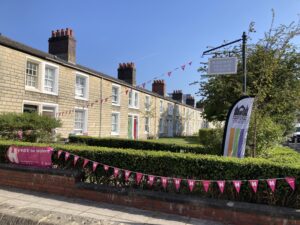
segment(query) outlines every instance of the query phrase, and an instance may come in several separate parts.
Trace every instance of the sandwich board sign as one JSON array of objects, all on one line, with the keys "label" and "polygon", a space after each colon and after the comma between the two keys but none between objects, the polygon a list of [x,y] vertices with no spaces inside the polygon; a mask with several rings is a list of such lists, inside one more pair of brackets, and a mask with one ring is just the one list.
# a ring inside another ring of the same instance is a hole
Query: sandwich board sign
[{"label": "sandwich board sign", "polygon": [[207,74],[210,75],[232,74],[236,74],[237,72],[237,64],[238,62],[237,57],[226,57],[222,58],[210,58],[208,61],[208,70]]}]

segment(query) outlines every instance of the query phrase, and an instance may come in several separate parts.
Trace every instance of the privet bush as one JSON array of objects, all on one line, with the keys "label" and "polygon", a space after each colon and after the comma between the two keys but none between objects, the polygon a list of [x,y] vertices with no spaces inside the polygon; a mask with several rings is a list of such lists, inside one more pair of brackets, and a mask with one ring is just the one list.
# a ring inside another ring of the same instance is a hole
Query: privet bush
[{"label": "privet bush", "polygon": [[217,148],[209,148],[202,146],[181,145],[175,144],[158,143],[154,142],[137,140],[122,139],[112,138],[98,138],[86,136],[69,136],[69,143],[76,143],[85,144],[91,146],[99,146],[115,148],[127,148],[139,150],[165,151],[175,152],[196,153],[202,154],[221,155],[222,152]]},{"label": "privet bush", "polygon": [[200,144],[204,146],[207,149],[216,151],[220,152],[220,156],[222,153],[222,147],[223,133],[223,129],[221,128],[213,128],[215,129],[209,128],[204,128],[199,130],[199,138]]},{"label": "privet bush", "polygon": [[[216,183],[212,183],[207,193],[204,192],[201,184],[197,183],[193,193],[189,192],[187,183],[183,181],[179,192],[182,194],[191,194],[191,195],[250,202],[261,203],[272,205],[300,208],[300,188],[298,187],[300,182],[300,164],[275,163],[266,159],[250,158],[241,159],[199,154],[184,153],[176,153],[156,151],[146,151],[142,150],[138,151],[131,149],[112,149],[104,147],[79,146],[51,144],[56,150],[61,149],[85,158],[123,169],[161,176],[214,180],[244,180],[292,176],[296,178],[296,190],[292,191],[288,184],[283,180],[277,180],[275,192],[273,194],[265,181],[260,181],[257,192],[255,194],[247,182],[243,181],[239,195],[237,194],[231,182],[226,182],[224,193],[221,194]],[[129,183],[124,181],[124,174],[119,174],[117,181],[113,176],[113,172],[112,168],[106,173],[100,165],[95,172],[92,172],[92,164],[88,164],[86,169],[82,169],[83,161],[81,158],[77,163],[75,169],[80,170],[85,172],[85,176],[84,181],[104,185],[118,186],[125,187],[129,186],[137,188],[149,189],[145,178],[139,186],[135,185],[134,176],[132,173]],[[5,153],[10,145],[35,145],[31,143],[27,143],[7,141],[0,141],[0,162],[6,162]],[[57,159],[57,152],[53,156],[53,162],[60,168],[73,168],[73,155],[65,163],[63,153],[60,159]],[[164,191],[159,181],[156,181],[154,185],[151,189],[158,191]],[[167,192],[175,192],[174,183],[169,181]]]},{"label": "privet bush", "polygon": [[6,139],[21,139],[25,141],[38,142],[47,142],[52,141],[55,136],[53,130],[61,126],[61,122],[55,118],[51,118],[47,116],[39,115],[35,113],[25,113],[21,114],[15,113],[5,113],[0,115],[0,137]]}]

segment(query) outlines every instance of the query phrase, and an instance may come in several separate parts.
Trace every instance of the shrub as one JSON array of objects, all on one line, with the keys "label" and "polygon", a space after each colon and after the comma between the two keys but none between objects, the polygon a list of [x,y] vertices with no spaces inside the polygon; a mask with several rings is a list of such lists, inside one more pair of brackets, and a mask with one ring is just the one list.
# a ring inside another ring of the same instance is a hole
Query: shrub
[{"label": "shrub", "polygon": [[25,141],[38,142],[47,142],[51,141],[54,137],[53,130],[56,128],[61,126],[61,122],[55,118],[51,118],[47,116],[39,115],[35,113],[25,113],[21,114],[13,113],[7,113],[3,114],[0,114],[0,137],[7,139],[21,139]]},{"label": "shrub", "polygon": [[221,155],[220,149],[213,149],[215,148],[208,149],[203,146],[194,146],[186,145],[170,144],[153,142],[149,141],[133,140],[126,139],[108,138],[98,138],[86,136],[69,136],[69,143],[76,143],[85,144],[91,146],[100,146],[114,148],[123,148],[127,149],[127,148],[139,150],[165,151],[175,152],[179,152],[204,154]]},{"label": "shrub", "polygon": [[216,129],[209,128],[199,129],[199,140],[200,144],[204,146],[206,149],[213,150],[220,152],[222,155],[222,147],[223,133],[223,129],[221,128],[214,128]]},{"label": "shrub", "polygon": [[[216,180],[242,180],[269,178],[292,176],[296,178],[296,184],[300,183],[300,164],[288,165],[282,163],[277,163],[271,162],[265,159],[251,158],[239,159],[208,155],[185,153],[187,154],[178,153],[162,152],[125,149],[111,149],[103,147],[79,146],[51,144],[54,148],[64,150],[77,155],[115,167],[161,176]],[[240,193],[237,194],[233,187],[232,183],[226,182],[225,190],[222,195],[217,187],[216,183],[212,183],[208,193],[204,192],[202,186],[198,183],[192,193],[189,193],[187,184],[184,180],[179,193],[224,199],[259,203],[300,208],[300,189],[298,188],[293,192],[284,180],[277,180],[276,190],[273,194],[265,181],[260,181],[257,193],[254,193],[248,183],[243,181]],[[102,167],[98,167],[95,173],[91,172],[93,166],[89,164],[85,170],[85,181],[104,185],[127,186],[134,186],[138,188],[149,189],[145,180],[143,180],[141,185],[137,186],[133,184],[134,177],[131,177],[132,184],[124,181],[124,176],[120,175],[116,181],[112,175],[113,171],[105,172]],[[6,151],[10,145],[34,145],[31,143],[27,143],[7,141],[0,141],[0,163],[6,160],[4,156]],[[53,156],[53,162],[61,168],[73,168],[73,158],[72,155],[66,163],[63,159],[63,154],[58,161],[56,152]],[[156,182],[152,189],[159,191],[163,191],[160,182]],[[81,159],[77,162],[76,169],[82,170],[83,159]],[[175,192],[174,185],[170,182],[167,192]]]}]

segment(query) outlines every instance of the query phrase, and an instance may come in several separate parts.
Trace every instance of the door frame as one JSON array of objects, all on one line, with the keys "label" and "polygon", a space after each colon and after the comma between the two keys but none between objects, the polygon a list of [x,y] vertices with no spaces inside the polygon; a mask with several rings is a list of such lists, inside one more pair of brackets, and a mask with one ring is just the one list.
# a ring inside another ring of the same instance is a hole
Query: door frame
[{"label": "door frame", "polygon": [[[137,140],[138,138],[139,140],[139,128],[140,124],[139,115],[134,113],[128,113],[128,116],[132,116],[132,136],[133,136],[132,140]],[[135,139],[134,138],[134,117],[137,117],[137,138]],[[128,129],[127,127],[127,131],[128,133]],[[127,123],[128,125],[128,120]],[[128,134],[127,135],[128,137]]]}]

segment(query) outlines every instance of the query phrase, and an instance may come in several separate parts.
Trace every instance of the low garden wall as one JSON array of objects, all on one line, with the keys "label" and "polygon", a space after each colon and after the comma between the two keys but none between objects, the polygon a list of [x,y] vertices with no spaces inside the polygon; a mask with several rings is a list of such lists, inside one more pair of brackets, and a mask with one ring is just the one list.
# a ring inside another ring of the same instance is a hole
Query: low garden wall
[{"label": "low garden wall", "polygon": [[276,207],[261,205],[200,198],[193,196],[185,196],[174,194],[132,189],[133,188],[123,188],[103,186],[93,184],[89,184],[82,182],[83,174],[68,170],[32,168],[7,164],[0,164],[0,185],[44,192],[67,196],[87,199],[95,201],[104,202],[128,206],[137,208],[187,216],[197,218],[221,221],[226,224],[260,225],[281,224],[291,224],[296,225],[300,224],[300,216],[295,209]]}]

